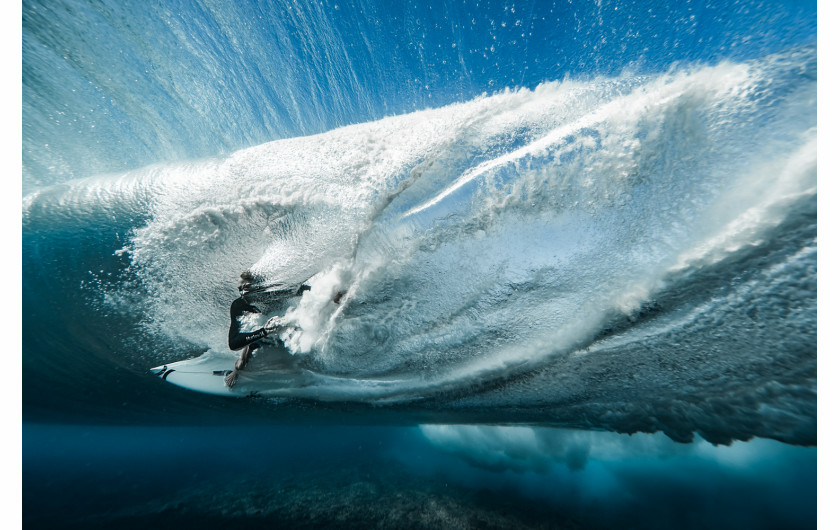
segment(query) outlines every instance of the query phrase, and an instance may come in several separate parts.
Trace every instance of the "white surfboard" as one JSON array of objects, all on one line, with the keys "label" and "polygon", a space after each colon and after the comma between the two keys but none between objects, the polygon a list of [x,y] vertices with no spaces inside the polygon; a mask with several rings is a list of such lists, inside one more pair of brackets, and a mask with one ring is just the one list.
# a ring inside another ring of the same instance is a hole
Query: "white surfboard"
[{"label": "white surfboard", "polygon": [[405,381],[396,379],[358,379],[321,374],[300,368],[297,358],[281,347],[266,345],[257,350],[245,369],[241,370],[233,387],[229,389],[225,383],[225,376],[232,371],[238,356],[235,352],[217,352],[209,351],[198,357],[166,364],[150,369],[151,373],[170,383],[189,390],[216,395],[234,397],[272,397],[276,398],[293,397],[315,399],[322,401],[335,401],[385,399],[399,393],[405,386]]},{"label": "white surfboard", "polygon": [[294,357],[284,350],[267,346],[258,349],[244,370],[240,371],[233,388],[228,388],[225,383],[225,376],[231,372],[238,357],[236,353],[221,353],[209,351],[198,357],[170,363],[150,369],[150,372],[169,383],[191,390],[209,394],[238,397],[247,396],[258,396],[280,388],[306,385],[314,374],[308,371],[297,368]]}]

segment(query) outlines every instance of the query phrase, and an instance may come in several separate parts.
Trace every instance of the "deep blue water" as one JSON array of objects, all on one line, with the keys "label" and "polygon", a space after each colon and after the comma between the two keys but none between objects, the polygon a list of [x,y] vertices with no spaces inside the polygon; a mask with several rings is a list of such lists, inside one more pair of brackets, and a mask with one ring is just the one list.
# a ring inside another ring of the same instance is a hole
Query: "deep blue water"
[{"label": "deep blue water", "polygon": [[[128,427],[27,425],[24,429],[24,527],[140,527],[182,528],[200,524],[212,527],[348,527],[382,525],[389,527],[592,528],[638,527],[643,528],[803,528],[816,526],[816,451],[763,440],[715,448],[709,444],[676,445],[664,436],[587,433],[582,441],[590,454],[573,459],[513,441],[530,430],[518,427],[507,434],[509,447],[522,453],[499,457],[504,436],[485,427],[486,441],[494,437],[495,455],[479,441],[481,428],[474,428],[470,445],[458,447],[473,454],[472,458],[430,444],[418,428],[322,426],[296,427]],[[543,430],[540,435],[560,446],[576,436],[574,432]]]},{"label": "deep blue water", "polygon": [[[569,0],[518,2],[92,2],[63,0],[23,3],[23,282],[23,514],[25,527],[238,527],[807,528],[816,526],[816,2],[588,2]],[[282,337],[309,378],[264,383],[260,398],[228,398],[191,392],[154,378],[148,368],[204,354],[235,359],[226,346],[229,308],[239,274],[248,268],[272,284],[310,283],[313,290],[279,313],[290,327]],[[337,291],[347,291],[341,306],[330,302]]]}]

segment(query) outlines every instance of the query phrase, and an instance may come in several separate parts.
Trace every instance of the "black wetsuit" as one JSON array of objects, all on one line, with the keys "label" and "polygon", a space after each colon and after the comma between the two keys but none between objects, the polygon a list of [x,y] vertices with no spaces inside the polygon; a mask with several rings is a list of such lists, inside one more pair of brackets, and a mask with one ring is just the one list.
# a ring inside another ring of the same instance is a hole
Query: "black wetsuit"
[{"label": "black wetsuit", "polygon": [[[254,342],[266,337],[268,334],[264,328],[254,331],[248,332],[242,332],[240,318],[244,315],[250,313],[263,313],[260,309],[246,301],[244,297],[239,297],[234,300],[230,307],[230,314],[231,322],[229,332],[229,348],[232,350],[239,350]],[[301,296],[303,292],[312,289],[307,285],[303,285],[291,296]]]},{"label": "black wetsuit", "polygon": [[244,298],[240,297],[233,301],[230,307],[230,314],[231,322],[229,332],[229,348],[232,350],[238,350],[268,335],[264,328],[255,331],[247,332],[242,332],[240,317],[248,313],[262,313],[258,308],[249,304]]}]

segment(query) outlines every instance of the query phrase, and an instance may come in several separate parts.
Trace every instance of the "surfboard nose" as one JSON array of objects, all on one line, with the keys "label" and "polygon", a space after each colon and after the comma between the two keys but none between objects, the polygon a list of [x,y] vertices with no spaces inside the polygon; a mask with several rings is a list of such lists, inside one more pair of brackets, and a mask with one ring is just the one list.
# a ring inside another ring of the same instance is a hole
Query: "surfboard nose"
[{"label": "surfboard nose", "polygon": [[166,365],[162,365],[149,370],[152,374],[159,377],[164,380],[171,373],[175,370],[170,368]]}]

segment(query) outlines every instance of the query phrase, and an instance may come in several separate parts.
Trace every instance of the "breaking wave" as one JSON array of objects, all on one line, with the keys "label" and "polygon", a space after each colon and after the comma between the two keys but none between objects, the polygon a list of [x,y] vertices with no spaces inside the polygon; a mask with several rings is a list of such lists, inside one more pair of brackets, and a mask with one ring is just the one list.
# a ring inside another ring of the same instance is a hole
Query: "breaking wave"
[{"label": "breaking wave", "polygon": [[[24,234],[61,248],[76,248],[84,236],[59,234],[55,226],[97,227],[101,218],[120,227],[112,239],[91,238],[100,249],[77,262],[84,294],[103,323],[125,318],[125,333],[102,354],[138,369],[201,353],[236,358],[226,347],[228,311],[240,272],[248,268],[272,284],[309,283],[313,288],[280,315],[290,327],[282,337],[302,368],[318,376],[303,385],[282,385],[262,394],[282,398],[350,401],[419,410],[452,412],[477,421],[569,426],[630,432],[663,430],[675,439],[688,440],[696,432],[713,442],[762,436],[795,443],[816,443],[816,48],[805,46],[752,61],[680,68],[665,73],[543,83],[534,89],[508,90],[465,102],[340,128],[318,135],[274,141],[214,159],[149,167],[118,175],[95,177],[38,189],[24,198]],[[95,265],[107,253],[113,268]],[[331,302],[338,291],[347,292],[339,305]]]}]

